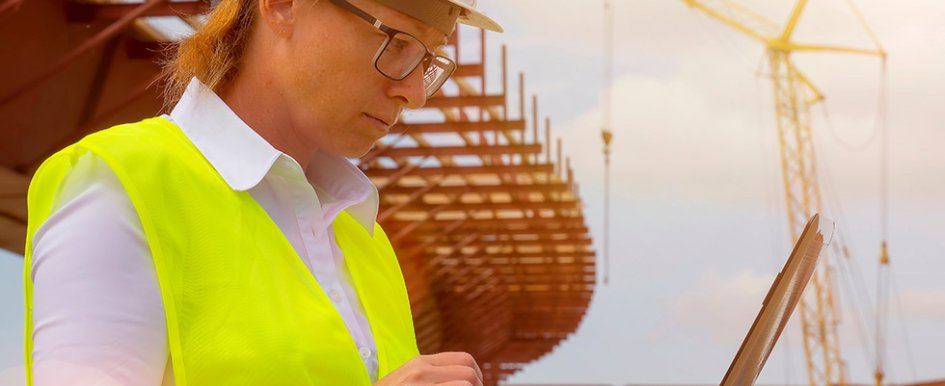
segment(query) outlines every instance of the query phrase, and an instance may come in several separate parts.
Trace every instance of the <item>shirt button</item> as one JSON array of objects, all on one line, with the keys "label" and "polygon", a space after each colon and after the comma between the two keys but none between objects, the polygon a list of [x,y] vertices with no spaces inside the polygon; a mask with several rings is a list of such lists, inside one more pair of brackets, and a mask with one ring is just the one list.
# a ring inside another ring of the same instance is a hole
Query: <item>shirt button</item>
[{"label": "shirt button", "polygon": [[371,355],[371,351],[369,348],[365,347],[361,347],[360,349],[359,347],[359,352],[362,358],[364,359],[368,359]]},{"label": "shirt button", "polygon": [[337,303],[341,301],[341,297],[340,293],[336,290],[333,290],[328,293],[329,297],[332,301]]}]

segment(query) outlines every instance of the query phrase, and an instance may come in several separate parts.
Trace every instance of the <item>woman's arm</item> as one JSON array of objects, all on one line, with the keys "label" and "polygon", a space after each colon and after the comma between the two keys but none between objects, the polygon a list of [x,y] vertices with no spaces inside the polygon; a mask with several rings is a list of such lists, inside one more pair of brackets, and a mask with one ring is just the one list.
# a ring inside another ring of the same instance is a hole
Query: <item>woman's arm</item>
[{"label": "woman's arm", "polygon": [[103,160],[90,153],[84,155],[63,182],[61,194],[51,215],[34,235],[31,274],[33,285],[33,364],[34,386],[64,385],[103,385],[103,377],[121,385],[161,386],[168,355],[164,310],[151,255],[138,217],[119,180]]}]

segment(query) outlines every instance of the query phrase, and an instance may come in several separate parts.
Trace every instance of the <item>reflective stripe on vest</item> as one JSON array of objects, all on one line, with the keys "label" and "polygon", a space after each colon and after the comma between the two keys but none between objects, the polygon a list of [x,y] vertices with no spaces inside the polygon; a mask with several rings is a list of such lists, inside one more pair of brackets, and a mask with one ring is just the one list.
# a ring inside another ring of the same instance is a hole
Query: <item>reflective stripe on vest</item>
[{"label": "reflective stripe on vest", "polygon": [[[156,268],[167,321],[168,343],[176,385],[370,385],[370,378],[349,331],[334,306],[274,222],[247,192],[233,191],[176,126],[165,118],[152,118],[136,123],[118,126],[91,135],[48,158],[38,170],[29,186],[28,203],[29,214],[24,269],[26,315],[25,353],[28,385],[32,385],[32,283],[29,276],[33,235],[50,214],[63,180],[82,154],[90,151],[104,160],[119,178],[140,218]],[[335,238],[343,254],[357,293],[364,307],[378,350],[378,377],[382,377],[418,354],[409,301],[399,265],[384,231],[376,224],[373,237],[345,211],[332,224]]]}]

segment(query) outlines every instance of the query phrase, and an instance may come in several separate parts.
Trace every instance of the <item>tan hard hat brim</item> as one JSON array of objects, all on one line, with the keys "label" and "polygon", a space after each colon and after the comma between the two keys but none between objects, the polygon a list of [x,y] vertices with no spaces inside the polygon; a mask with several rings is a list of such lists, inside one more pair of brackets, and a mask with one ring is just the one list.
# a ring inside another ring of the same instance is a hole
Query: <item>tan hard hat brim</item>
[{"label": "tan hard hat brim", "polygon": [[457,23],[463,24],[488,30],[498,32],[504,32],[504,30],[497,22],[460,0],[444,0],[455,6],[459,7],[463,11],[457,19]]}]

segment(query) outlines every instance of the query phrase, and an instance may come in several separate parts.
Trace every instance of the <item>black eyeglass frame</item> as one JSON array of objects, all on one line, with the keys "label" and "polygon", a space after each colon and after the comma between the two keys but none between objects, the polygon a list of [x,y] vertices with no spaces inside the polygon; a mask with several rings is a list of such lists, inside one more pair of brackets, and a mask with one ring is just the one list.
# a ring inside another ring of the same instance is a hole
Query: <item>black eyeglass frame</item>
[{"label": "black eyeglass frame", "polygon": [[[443,68],[446,72],[433,90],[425,90],[428,98],[437,92],[456,69],[456,63],[448,57],[434,53],[418,38],[408,32],[396,29],[385,24],[383,22],[345,0],[328,0],[333,4],[352,13],[370,24],[374,27],[387,35],[387,36],[375,54],[373,60],[373,64],[375,68],[379,73],[392,80],[399,81],[404,79],[414,72],[421,64],[425,63],[423,70],[426,71],[428,65],[432,63],[434,59],[440,59],[449,64],[449,68]],[[384,53],[396,34],[404,34],[414,39],[423,47],[426,52],[416,63],[412,65],[409,71],[404,71],[402,75],[398,77],[392,76],[386,73],[379,67],[378,63],[380,58]]]}]

